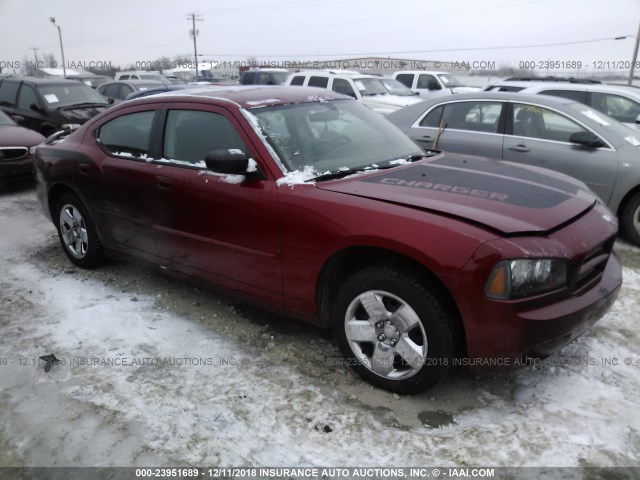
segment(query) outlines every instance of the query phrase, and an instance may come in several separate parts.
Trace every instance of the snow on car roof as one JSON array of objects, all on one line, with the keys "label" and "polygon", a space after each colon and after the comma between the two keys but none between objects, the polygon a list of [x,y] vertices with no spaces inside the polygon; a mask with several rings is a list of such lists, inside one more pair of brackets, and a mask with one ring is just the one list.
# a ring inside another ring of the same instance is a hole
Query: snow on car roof
[{"label": "snow on car roof", "polygon": [[169,92],[157,95],[152,98],[140,99],[135,102],[155,102],[159,100],[180,98],[182,100],[187,98],[217,100],[232,102],[240,107],[248,109],[296,103],[345,99],[349,97],[321,88],[306,87],[266,86],[243,86],[233,85],[231,86],[210,86]]}]

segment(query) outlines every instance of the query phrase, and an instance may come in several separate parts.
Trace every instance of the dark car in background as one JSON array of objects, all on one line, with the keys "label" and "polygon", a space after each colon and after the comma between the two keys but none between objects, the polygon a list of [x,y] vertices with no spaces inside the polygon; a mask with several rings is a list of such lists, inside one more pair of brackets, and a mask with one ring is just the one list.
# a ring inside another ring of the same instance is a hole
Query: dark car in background
[{"label": "dark car in background", "polygon": [[404,108],[386,117],[421,146],[428,149],[433,148],[437,138],[437,148],[446,152],[481,156],[556,170],[585,182],[620,219],[621,230],[629,240],[640,246],[640,132],[630,128],[590,106],[568,99],[546,95],[529,95],[518,92],[479,92],[441,97]]},{"label": "dark car in background", "polygon": [[28,178],[33,179],[34,157],[34,147],[44,142],[45,137],[36,132],[19,126],[8,116],[4,112],[0,111],[0,186],[10,181]]},{"label": "dark car in background", "polygon": [[125,100],[127,96],[135,92],[145,91],[151,89],[167,89],[172,85],[167,85],[159,81],[153,80],[119,80],[105,83],[101,85],[97,88],[97,92],[104,96],[112,103],[119,103]]},{"label": "dark car in background", "polygon": [[415,393],[430,387],[458,362],[500,359],[508,366],[529,357],[547,357],[586,331],[607,312],[620,290],[622,270],[613,249],[617,227],[615,216],[578,180],[550,170],[454,155],[426,153],[384,118],[353,99],[324,89],[300,87],[236,87],[200,88],[127,101],[103,113],[56,145],[37,148],[37,193],[44,211],[58,229],[62,249],[73,264],[85,268],[98,267],[103,254],[147,261],[158,268],[203,280],[280,312],[333,329],[346,362],[372,384],[400,393]]},{"label": "dark car in background", "polygon": [[19,125],[37,131],[46,137],[61,129],[77,127],[104,110],[109,107],[108,101],[89,86],[75,80],[33,78],[35,77],[11,77],[0,80],[0,109],[8,115]]}]

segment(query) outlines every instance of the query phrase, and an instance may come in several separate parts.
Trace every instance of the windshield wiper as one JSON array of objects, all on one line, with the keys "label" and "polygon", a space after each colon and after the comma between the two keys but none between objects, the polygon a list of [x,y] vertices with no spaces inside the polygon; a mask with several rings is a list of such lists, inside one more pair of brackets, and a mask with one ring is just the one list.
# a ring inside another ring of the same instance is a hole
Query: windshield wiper
[{"label": "windshield wiper", "polygon": [[63,106],[59,107],[59,109],[80,108],[95,106],[106,106],[110,105],[108,103],[90,102],[86,102],[84,103],[80,103]]},{"label": "windshield wiper", "polygon": [[318,181],[329,180],[333,179],[342,178],[346,176],[367,171],[373,171],[393,168],[399,166],[395,164],[389,164],[381,166],[376,164],[373,164],[362,167],[356,168],[347,168],[335,171],[324,173],[305,181]]}]

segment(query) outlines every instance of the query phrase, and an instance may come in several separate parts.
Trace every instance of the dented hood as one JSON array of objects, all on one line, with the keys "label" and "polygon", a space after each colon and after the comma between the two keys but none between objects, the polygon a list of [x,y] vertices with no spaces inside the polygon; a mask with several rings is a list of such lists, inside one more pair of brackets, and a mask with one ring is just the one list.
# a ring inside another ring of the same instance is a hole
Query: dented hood
[{"label": "dented hood", "polygon": [[543,169],[522,166],[507,162],[455,155],[439,155],[432,158],[408,165],[345,178],[346,179],[317,183],[317,188],[401,205],[454,217],[497,230],[505,234],[542,233],[561,227],[592,208],[598,200],[582,183],[562,174]]}]

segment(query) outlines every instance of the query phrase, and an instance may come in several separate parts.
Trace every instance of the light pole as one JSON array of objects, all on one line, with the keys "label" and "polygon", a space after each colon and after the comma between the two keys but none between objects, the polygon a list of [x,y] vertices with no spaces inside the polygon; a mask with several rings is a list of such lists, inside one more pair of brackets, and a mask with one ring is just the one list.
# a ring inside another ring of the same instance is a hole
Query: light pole
[{"label": "light pole", "polygon": [[50,20],[53,25],[58,28],[59,37],[61,52],[62,59],[63,73],[64,78],[66,78],[66,70],[64,54],[62,38],[61,31],[61,27],[55,23],[55,18],[50,16]]}]

